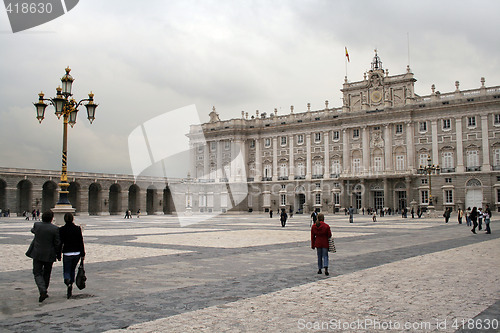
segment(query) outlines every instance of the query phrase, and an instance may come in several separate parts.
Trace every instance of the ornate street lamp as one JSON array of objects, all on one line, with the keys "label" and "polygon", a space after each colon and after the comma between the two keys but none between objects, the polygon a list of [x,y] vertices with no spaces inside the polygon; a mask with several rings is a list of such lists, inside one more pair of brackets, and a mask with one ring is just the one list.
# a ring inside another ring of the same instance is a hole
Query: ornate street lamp
[{"label": "ornate street lamp", "polygon": [[70,74],[71,69],[68,67],[65,69],[66,73],[61,79],[61,87],[56,88],[56,97],[52,98],[46,99],[43,92],[40,93],[38,102],[34,104],[36,108],[36,117],[40,123],[44,118],[45,110],[48,105],[45,101],[54,106],[55,110],[55,114],[58,118],[63,117],[63,136],[62,159],[62,165],[59,199],[55,208],[64,209],[71,208],[72,211],[71,205],[68,199],[68,189],[69,185],[67,177],[67,139],[68,123],[72,128],[75,124],[79,106],[84,102],[88,102],[86,105],[88,118],[91,124],[95,118],[95,110],[98,105],[94,103],[94,95],[91,91],[88,95],[88,98],[83,99],[78,102],[72,97],[72,86],[74,79]]},{"label": "ornate street lamp", "polygon": [[440,169],[439,165],[433,165],[430,157],[428,157],[427,162],[428,162],[426,166],[424,166],[420,165],[419,169],[419,173],[422,174],[427,174],[428,176],[429,192],[429,202],[428,209],[432,211],[434,210],[432,193],[431,178],[432,173],[436,175],[440,174],[441,169]]}]

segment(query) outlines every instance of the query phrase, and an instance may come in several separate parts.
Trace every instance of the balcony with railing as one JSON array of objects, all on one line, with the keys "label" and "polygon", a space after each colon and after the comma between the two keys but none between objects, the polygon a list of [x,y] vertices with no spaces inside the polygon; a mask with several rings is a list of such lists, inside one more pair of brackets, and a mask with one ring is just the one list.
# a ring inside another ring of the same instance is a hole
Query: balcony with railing
[{"label": "balcony with railing", "polygon": [[323,174],[314,174],[316,175],[312,175],[312,179],[321,179],[323,178]]},{"label": "balcony with railing", "polygon": [[262,181],[272,181],[272,177],[262,177]]},{"label": "balcony with railing", "polygon": [[305,179],[305,176],[303,175],[298,175],[293,178],[296,180],[301,180]]},{"label": "balcony with railing", "polygon": [[289,177],[287,176],[282,176],[278,177],[278,180],[289,180]]},{"label": "balcony with railing", "polygon": [[466,167],[466,172],[470,172],[481,171],[481,166],[469,166],[471,167]]},{"label": "balcony with railing", "polygon": [[455,168],[441,168],[441,173],[453,173],[455,172]]}]

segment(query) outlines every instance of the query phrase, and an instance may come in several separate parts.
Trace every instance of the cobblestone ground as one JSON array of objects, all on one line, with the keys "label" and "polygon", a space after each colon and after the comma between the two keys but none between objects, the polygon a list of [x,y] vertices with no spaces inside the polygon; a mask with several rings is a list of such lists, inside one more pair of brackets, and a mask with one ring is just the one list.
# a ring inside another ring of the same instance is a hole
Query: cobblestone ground
[{"label": "cobblestone ground", "polygon": [[76,222],[85,226],[87,288],[83,290],[74,289],[74,297],[66,300],[61,261],[54,264],[48,299],[40,305],[31,270],[32,262],[24,254],[32,238],[30,231],[33,221],[26,221],[22,218],[0,218],[0,332],[264,332],[372,332],[393,331],[424,332],[500,332],[500,222],[495,215],[492,224],[493,234],[486,235],[483,230],[474,235],[465,224],[460,225],[454,220],[446,225],[441,219],[404,219],[394,216],[379,218],[374,224],[368,216],[355,216],[355,223],[350,224],[344,215],[330,215],[325,218],[332,228],[338,252],[330,256],[330,276],[317,274],[316,254],[310,247],[310,222],[307,216],[295,215],[282,229],[279,219],[257,214],[223,215],[206,222],[181,228],[173,216],[146,216],[126,220],[120,217],[77,217]]}]

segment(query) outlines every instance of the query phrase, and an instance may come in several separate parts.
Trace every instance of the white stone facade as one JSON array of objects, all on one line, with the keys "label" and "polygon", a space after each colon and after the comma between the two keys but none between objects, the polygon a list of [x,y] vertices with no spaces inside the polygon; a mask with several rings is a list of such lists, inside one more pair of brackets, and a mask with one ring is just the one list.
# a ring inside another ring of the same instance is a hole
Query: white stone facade
[{"label": "white stone facade", "polygon": [[[349,83],[346,76],[343,86],[343,106],[331,109],[326,100],[324,109],[312,111],[309,104],[303,112],[295,112],[293,105],[288,115],[278,115],[277,111],[250,116],[243,111],[241,118],[221,121],[214,107],[210,115],[210,122],[202,125],[203,136],[193,131],[188,135],[193,148],[191,175],[206,187],[200,191],[210,193],[216,197],[232,182],[246,182],[248,186],[248,197],[236,206],[240,210],[268,211],[281,209],[308,212],[314,208],[331,212],[351,206],[356,209],[369,208],[390,208],[394,211],[406,207],[429,207],[429,197],[433,197],[433,205],[439,210],[449,207],[453,209],[488,205],[498,211],[500,203],[500,86],[486,87],[482,77],[479,89],[461,91],[457,80],[455,92],[441,93],[432,86],[430,96],[417,96],[414,91],[415,77],[408,66],[405,74],[391,76],[383,67],[379,57],[375,55],[371,70],[365,73],[362,81]],[[419,172],[420,165],[427,165],[429,156],[433,164],[441,166],[441,173],[430,177]],[[243,156],[243,162],[231,163],[237,156]],[[212,200],[213,210],[218,211],[217,200]]]}]

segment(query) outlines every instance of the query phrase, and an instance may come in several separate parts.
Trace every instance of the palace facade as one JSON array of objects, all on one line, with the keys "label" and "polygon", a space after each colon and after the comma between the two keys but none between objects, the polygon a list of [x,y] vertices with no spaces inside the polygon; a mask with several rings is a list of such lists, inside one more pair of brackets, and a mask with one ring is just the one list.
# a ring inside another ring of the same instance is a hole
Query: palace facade
[{"label": "palace facade", "polygon": [[[500,210],[500,86],[486,87],[482,77],[478,89],[462,91],[457,80],[455,92],[440,93],[432,86],[430,95],[418,96],[414,89],[416,80],[408,65],[405,73],[391,76],[376,53],[369,70],[359,82],[349,82],[346,77],[343,84],[343,106],[331,108],[327,100],[322,110],[311,110],[309,105],[299,112],[292,106],[288,115],[278,115],[276,109],[271,113],[257,111],[254,116],[242,111],[241,118],[221,121],[214,107],[210,115],[210,122],[193,127],[189,135],[192,151],[191,174],[198,185],[192,199],[194,211],[218,211],[232,205],[236,210],[275,211],[282,208],[306,213],[313,209],[334,212],[351,206],[355,209],[370,208],[399,210],[412,207],[425,209],[432,204],[438,210],[490,205],[491,209]],[[231,194],[230,184],[246,183],[246,189]],[[439,169],[431,174],[425,173],[420,167],[430,164]]]}]

